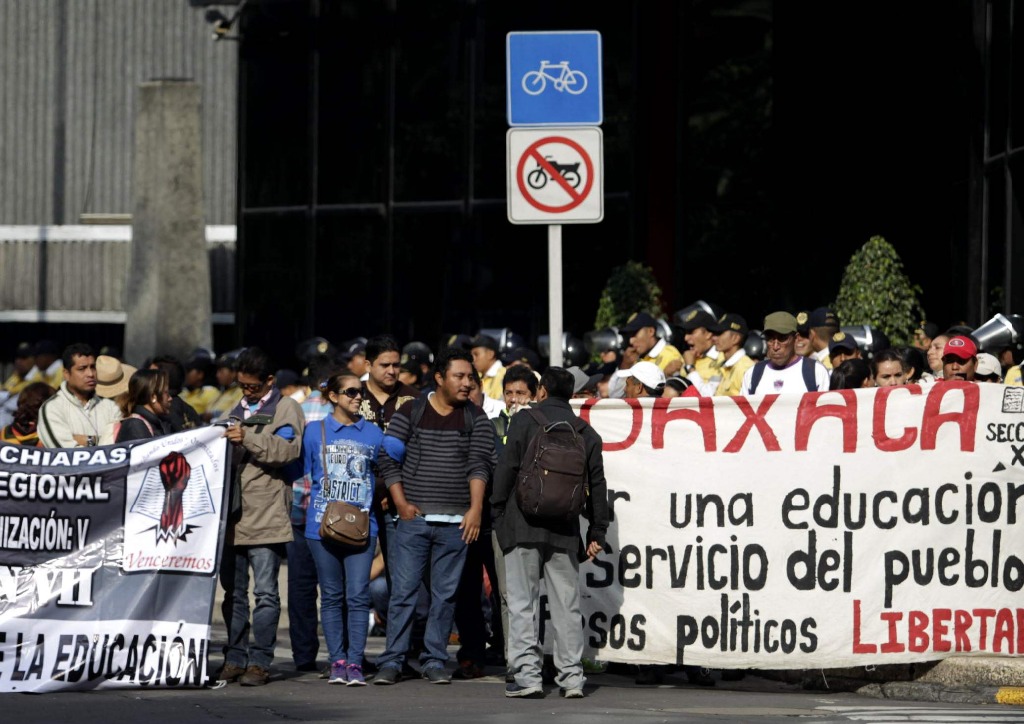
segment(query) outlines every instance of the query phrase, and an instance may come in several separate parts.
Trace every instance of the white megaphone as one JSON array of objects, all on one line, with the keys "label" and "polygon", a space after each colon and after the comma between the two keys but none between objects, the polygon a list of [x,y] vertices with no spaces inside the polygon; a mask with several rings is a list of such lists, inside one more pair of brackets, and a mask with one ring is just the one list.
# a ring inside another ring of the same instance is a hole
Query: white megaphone
[{"label": "white megaphone", "polygon": [[973,331],[971,335],[977,343],[980,350],[998,356],[1004,349],[1013,349],[1015,360],[1020,350],[1024,348],[1024,318],[1015,314],[1006,316],[999,313]]}]

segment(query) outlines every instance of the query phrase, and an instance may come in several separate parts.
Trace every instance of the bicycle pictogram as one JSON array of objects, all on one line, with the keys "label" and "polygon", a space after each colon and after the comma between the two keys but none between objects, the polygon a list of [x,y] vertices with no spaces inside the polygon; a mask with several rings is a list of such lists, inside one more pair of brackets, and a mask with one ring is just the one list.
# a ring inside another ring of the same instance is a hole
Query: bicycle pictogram
[{"label": "bicycle pictogram", "polygon": [[541,60],[540,68],[523,74],[521,84],[523,89],[527,94],[535,96],[541,94],[546,88],[550,80],[555,90],[559,92],[565,91],[573,95],[578,95],[584,92],[587,86],[587,77],[582,71],[569,69],[569,60],[564,60],[558,63],[552,63],[546,60]]},{"label": "bicycle pictogram", "polygon": [[[579,173],[580,162],[565,164],[558,164],[551,155],[544,158],[549,162],[550,167],[560,175],[574,189],[578,188],[581,180]],[[549,180],[549,174],[538,160],[536,167],[527,174],[527,182],[530,187],[538,190],[543,188]],[[552,175],[551,180],[555,180]]]}]

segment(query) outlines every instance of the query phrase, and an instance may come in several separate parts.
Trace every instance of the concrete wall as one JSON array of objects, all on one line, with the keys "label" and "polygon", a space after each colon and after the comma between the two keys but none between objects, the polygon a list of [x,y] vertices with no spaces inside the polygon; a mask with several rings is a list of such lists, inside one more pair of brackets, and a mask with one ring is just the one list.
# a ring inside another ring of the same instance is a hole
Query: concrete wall
[{"label": "concrete wall", "polygon": [[202,89],[202,122],[204,218],[206,224],[235,224],[237,43],[229,41],[214,42],[202,9],[192,8],[186,0],[0,0],[0,190],[0,224],[76,224],[84,213],[131,213],[133,125],[139,87],[145,81],[162,78],[192,78]]}]

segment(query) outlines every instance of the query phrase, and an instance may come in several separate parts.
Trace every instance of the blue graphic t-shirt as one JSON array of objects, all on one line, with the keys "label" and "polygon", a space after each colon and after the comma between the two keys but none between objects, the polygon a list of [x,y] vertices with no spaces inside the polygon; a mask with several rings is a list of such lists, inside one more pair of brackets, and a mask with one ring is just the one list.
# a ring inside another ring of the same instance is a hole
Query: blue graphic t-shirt
[{"label": "blue graphic t-shirt", "polygon": [[[310,480],[310,503],[306,521],[305,537],[309,539],[320,540],[319,529],[327,503],[338,500],[347,502],[369,511],[372,502],[375,480],[372,465],[377,459],[383,436],[379,428],[360,417],[354,424],[345,425],[328,416],[320,422],[307,425],[303,438],[304,475]],[[326,457],[327,473],[326,480],[323,472],[322,431],[326,427]],[[370,515],[370,535],[377,536],[376,517]]]}]

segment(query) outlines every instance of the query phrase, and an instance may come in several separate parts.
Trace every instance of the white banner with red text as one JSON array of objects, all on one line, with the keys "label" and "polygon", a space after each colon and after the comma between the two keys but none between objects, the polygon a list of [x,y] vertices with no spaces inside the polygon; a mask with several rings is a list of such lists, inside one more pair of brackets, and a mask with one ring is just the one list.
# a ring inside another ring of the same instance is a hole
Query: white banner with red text
[{"label": "white banner with red text", "polygon": [[581,564],[585,640],[590,654],[604,660],[639,663],[695,664],[719,668],[821,668],[913,662],[959,654],[1018,655],[1024,652],[1024,526],[1024,388],[953,382],[785,396],[586,401],[578,412],[601,433],[612,518],[606,550],[594,561]]}]

